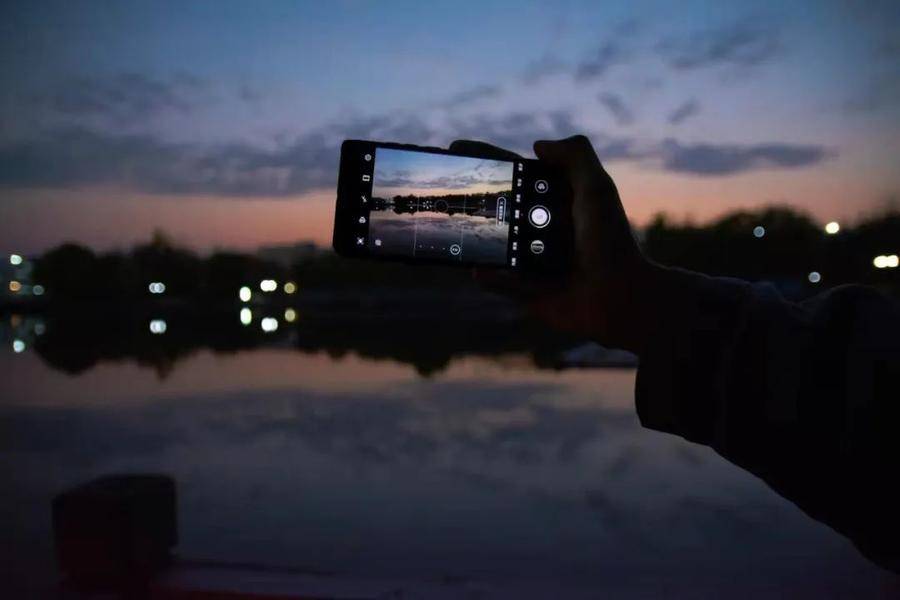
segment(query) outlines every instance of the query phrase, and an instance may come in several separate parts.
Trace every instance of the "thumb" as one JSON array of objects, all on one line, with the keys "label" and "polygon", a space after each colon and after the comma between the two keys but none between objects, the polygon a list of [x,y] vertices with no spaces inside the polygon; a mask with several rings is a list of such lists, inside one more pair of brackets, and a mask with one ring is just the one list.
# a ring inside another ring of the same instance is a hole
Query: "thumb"
[{"label": "thumb", "polygon": [[602,174],[608,178],[588,138],[583,135],[578,135],[556,141],[541,140],[534,143],[534,152],[539,159],[564,172],[567,176],[574,190],[592,183],[592,179]]},{"label": "thumb", "polygon": [[635,254],[637,248],[614,182],[601,164],[588,138],[578,135],[558,141],[539,141],[534,144],[534,150],[539,159],[560,170],[568,179],[573,192],[572,205],[573,230],[580,258],[586,266],[608,261],[624,252]]}]

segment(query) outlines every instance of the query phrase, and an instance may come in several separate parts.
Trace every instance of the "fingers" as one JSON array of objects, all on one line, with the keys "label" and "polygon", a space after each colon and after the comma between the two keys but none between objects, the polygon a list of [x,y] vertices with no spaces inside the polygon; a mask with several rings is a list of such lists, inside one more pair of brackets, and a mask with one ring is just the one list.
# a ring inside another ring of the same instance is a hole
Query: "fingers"
[{"label": "fingers", "polygon": [[450,144],[449,150],[453,152],[498,159],[499,160],[515,160],[522,157],[518,154],[513,152],[484,142],[471,140],[456,140]]},{"label": "fingers", "polygon": [[573,192],[572,217],[578,257],[584,267],[589,268],[601,263],[607,262],[626,251],[632,255],[636,246],[615,185],[602,166],[590,142],[585,136],[580,135],[557,141],[539,141],[535,143],[534,150],[539,159],[559,169],[567,176]]},{"label": "fingers", "polygon": [[557,141],[542,140],[534,143],[534,151],[538,158],[564,171],[567,175],[573,186],[585,184],[599,177],[608,178],[588,138],[582,135],[577,135]]}]

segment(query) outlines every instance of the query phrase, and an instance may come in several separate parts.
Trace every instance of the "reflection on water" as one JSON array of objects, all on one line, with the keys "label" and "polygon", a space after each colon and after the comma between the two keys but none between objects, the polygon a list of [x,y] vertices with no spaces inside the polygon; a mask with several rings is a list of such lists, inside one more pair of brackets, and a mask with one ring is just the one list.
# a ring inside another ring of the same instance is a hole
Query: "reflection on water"
[{"label": "reflection on water", "polygon": [[[297,353],[303,330],[279,326],[277,345],[246,344],[229,354],[194,346],[163,379],[140,361],[158,359],[157,349],[141,355],[121,330],[117,355],[109,338],[82,368],[58,370],[61,350],[51,360],[39,350],[52,325],[19,354],[9,346],[0,353],[2,373],[2,527],[10,542],[2,544],[3,579],[16,589],[53,589],[53,564],[49,517],[50,497],[61,489],[104,473],[152,471],[173,474],[179,485],[179,554],[186,558],[293,565],[361,575],[465,578],[560,590],[573,597],[694,596],[760,595],[779,591],[807,597],[837,589],[850,594],[873,593],[885,577],[837,535],[809,519],[754,478],[725,463],[708,449],[640,428],[632,411],[633,369],[575,370],[539,369],[532,354],[508,341],[485,350],[444,332],[444,363],[424,377],[411,349],[377,356],[384,343],[369,337],[388,333],[376,325],[344,320],[345,335],[331,331],[328,346]],[[145,324],[139,335],[159,341],[178,334],[180,319],[167,319],[166,333],[152,336]],[[357,334],[355,347],[340,342]]]}]

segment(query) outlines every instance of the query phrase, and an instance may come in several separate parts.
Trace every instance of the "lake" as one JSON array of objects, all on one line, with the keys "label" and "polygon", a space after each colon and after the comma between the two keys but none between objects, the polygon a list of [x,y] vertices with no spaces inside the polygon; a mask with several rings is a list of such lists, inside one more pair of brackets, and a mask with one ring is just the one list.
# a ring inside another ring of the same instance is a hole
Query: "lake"
[{"label": "lake", "polygon": [[[640,427],[633,409],[634,368],[565,369],[540,367],[529,352],[499,348],[482,353],[460,346],[436,367],[424,370],[411,359],[378,356],[362,350],[306,347],[290,338],[227,352],[195,347],[162,370],[128,355],[104,357],[75,369],[60,369],[29,345],[16,352],[7,338],[0,353],[2,482],[3,580],[12,597],[54,597],[57,583],[50,523],[50,500],[60,490],[106,473],[163,472],[178,481],[180,559],[322,569],[348,576],[476,582],[482,597],[751,597],[781,594],[793,597],[867,597],[889,586],[893,578],[861,557],[851,544],[706,448]],[[331,325],[351,336],[356,324],[338,320]]]}]

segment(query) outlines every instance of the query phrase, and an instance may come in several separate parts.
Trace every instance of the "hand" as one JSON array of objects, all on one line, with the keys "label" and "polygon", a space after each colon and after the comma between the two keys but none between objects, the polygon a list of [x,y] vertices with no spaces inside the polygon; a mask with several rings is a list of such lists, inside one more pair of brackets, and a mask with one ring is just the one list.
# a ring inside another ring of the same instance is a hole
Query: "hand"
[{"label": "hand", "polygon": [[[516,290],[536,314],[555,327],[583,333],[602,344],[627,349],[639,354],[652,330],[652,305],[661,269],[645,258],[634,238],[614,183],[601,164],[587,137],[576,136],[558,141],[537,141],[533,149],[539,159],[560,170],[568,180],[573,194],[562,203],[571,211],[571,232],[574,242],[574,263],[572,272],[563,285],[529,286],[510,273],[501,274],[503,287]],[[449,148],[454,151],[506,159],[520,158],[515,153],[479,142],[457,140]],[[496,277],[477,270],[476,277],[498,283]]]}]

